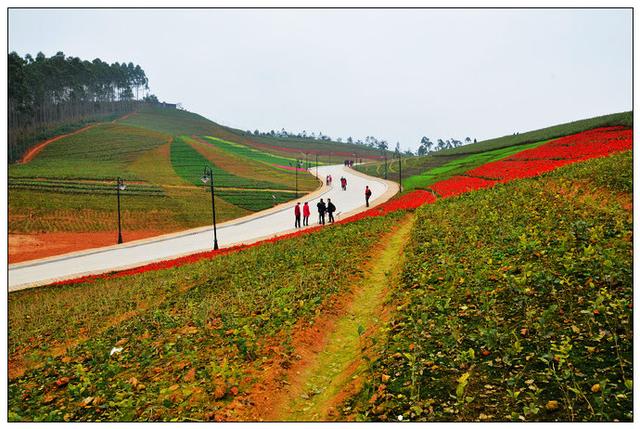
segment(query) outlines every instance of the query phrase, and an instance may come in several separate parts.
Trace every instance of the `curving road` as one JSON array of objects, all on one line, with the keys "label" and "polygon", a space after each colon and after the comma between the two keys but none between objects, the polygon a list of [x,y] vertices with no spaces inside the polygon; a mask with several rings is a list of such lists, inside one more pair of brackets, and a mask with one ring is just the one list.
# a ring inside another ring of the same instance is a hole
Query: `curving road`
[{"label": "curving road", "polygon": [[[8,276],[9,292],[48,284],[52,282],[84,276],[135,267],[162,260],[168,259],[213,249],[213,229],[209,226],[143,240],[48,258],[9,265]],[[387,200],[397,193],[399,187],[396,183],[365,175],[340,165],[318,167],[318,175],[323,181],[329,173],[334,179],[332,186],[325,186],[313,193],[296,201],[308,201],[311,208],[310,226],[316,225],[318,220],[316,205],[320,198],[330,198],[337,208],[336,220],[366,209],[364,198],[364,190],[367,185],[372,189],[371,207]],[[217,226],[218,243],[221,248],[241,244],[246,244],[277,235],[294,231],[294,218],[293,211],[294,201],[242,218],[223,223]],[[341,176],[347,178],[348,184],[346,192],[341,189],[339,180]],[[315,174],[315,167],[309,170]]]}]

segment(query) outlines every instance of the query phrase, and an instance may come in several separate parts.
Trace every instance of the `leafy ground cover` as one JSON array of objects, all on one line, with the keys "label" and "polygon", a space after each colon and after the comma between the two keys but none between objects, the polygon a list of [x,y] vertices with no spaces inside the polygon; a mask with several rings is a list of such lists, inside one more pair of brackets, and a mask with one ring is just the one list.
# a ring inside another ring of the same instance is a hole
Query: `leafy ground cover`
[{"label": "leafy ground cover", "polygon": [[205,137],[205,140],[228,152],[234,154],[253,160],[263,162],[274,166],[279,165],[286,166],[290,165],[295,166],[296,161],[295,157],[282,157],[247,146],[227,141],[213,137]]},{"label": "leafy ground cover", "polygon": [[[388,334],[379,360],[374,364],[366,389],[346,409],[361,419],[389,421],[469,421],[473,420],[516,421],[632,420],[632,215],[631,211],[632,155],[627,152],[572,165],[535,179],[520,180],[420,208],[402,272],[402,285],[393,295],[394,313],[386,328]],[[613,170],[621,176],[610,182]]]},{"label": "leafy ground cover", "polygon": [[[13,367],[21,366],[23,374],[12,379],[9,388],[9,417],[11,421],[32,420],[212,420],[221,417],[223,410],[234,398],[252,387],[261,364],[275,355],[293,360],[289,339],[295,324],[308,323],[320,310],[321,304],[330,296],[350,288],[354,277],[360,276],[370,248],[401,214],[392,214],[337,226],[216,258],[202,260],[186,266],[82,284],[42,288],[11,294],[9,305],[11,339],[9,348]],[[246,269],[260,265],[261,270]]]}]

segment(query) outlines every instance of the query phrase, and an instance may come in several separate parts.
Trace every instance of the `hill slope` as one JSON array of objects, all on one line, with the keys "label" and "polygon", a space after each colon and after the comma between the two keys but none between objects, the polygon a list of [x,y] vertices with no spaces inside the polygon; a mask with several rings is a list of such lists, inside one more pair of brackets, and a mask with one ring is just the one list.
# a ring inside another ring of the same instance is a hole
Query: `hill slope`
[{"label": "hill slope", "polygon": [[[403,190],[408,190],[425,188],[434,183],[488,162],[495,161],[542,144],[552,139],[585,131],[596,128],[618,126],[631,128],[633,124],[633,117],[632,112],[622,112],[553,126],[520,134],[501,137],[463,146],[457,148],[438,151],[426,156],[407,158],[402,160]],[[359,171],[379,177],[386,177],[390,180],[399,181],[398,160],[389,159],[385,166],[385,162],[372,163],[356,167]]]},{"label": "hill slope", "polygon": [[[538,178],[519,180],[419,208],[401,272],[393,279],[387,306],[369,312],[388,321],[356,326],[352,368],[367,362],[351,388],[342,390],[323,412],[333,418],[373,420],[498,420],[632,420],[632,401],[632,215],[631,211],[632,159],[630,152],[575,164]],[[277,382],[305,368],[305,359],[315,360],[313,351],[342,315],[352,301],[350,290],[356,281],[370,282],[366,260],[375,257],[377,244],[404,216],[402,211],[373,217],[182,266],[123,277],[97,279],[93,282],[23,291],[10,295],[10,365],[9,420],[49,419],[54,420],[221,420],[242,418],[261,406],[258,399],[268,395],[268,407],[276,402],[288,383]],[[296,396],[295,406],[305,407],[324,391],[316,384]],[[333,368],[331,352],[318,356],[325,368]],[[302,410],[282,408],[281,419]],[[386,206],[399,208],[409,194]],[[343,405],[355,390],[361,392]],[[61,327],[59,320],[74,321]],[[114,346],[123,350],[109,355]]]}]

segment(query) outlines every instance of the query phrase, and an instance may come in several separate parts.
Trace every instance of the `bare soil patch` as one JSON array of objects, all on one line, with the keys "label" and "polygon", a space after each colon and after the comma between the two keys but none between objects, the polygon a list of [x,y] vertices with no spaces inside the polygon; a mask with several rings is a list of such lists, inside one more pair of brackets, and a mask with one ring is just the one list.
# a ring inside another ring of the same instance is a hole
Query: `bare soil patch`
[{"label": "bare soil patch", "polygon": [[[8,255],[9,263],[15,263],[59,255],[71,252],[117,244],[117,231],[100,231],[98,232],[55,232],[32,234],[8,234]],[[166,233],[166,231],[148,230],[124,231],[122,235],[125,242],[152,237]]]}]

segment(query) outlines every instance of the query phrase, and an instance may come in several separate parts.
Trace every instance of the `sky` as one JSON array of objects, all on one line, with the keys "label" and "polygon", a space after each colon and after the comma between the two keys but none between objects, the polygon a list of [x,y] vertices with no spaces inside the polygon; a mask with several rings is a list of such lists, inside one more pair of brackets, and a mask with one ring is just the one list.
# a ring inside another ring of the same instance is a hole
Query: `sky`
[{"label": "sky", "polygon": [[415,151],[423,135],[432,140],[469,137],[482,140],[580,119],[632,109],[632,9],[384,9],[311,9],[232,9],[10,9],[8,50],[22,54],[42,52],[49,56],[59,51],[82,59],[139,63],[148,76],[151,90],[162,101],[182,103],[183,107],[224,125],[254,130],[320,131],[334,138],[361,138],[370,135]]}]

